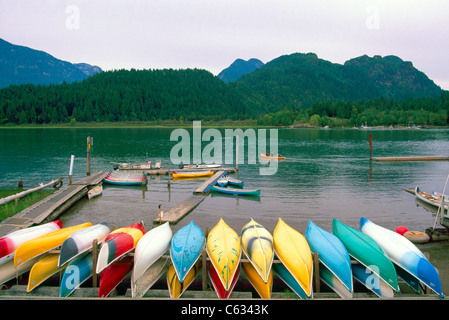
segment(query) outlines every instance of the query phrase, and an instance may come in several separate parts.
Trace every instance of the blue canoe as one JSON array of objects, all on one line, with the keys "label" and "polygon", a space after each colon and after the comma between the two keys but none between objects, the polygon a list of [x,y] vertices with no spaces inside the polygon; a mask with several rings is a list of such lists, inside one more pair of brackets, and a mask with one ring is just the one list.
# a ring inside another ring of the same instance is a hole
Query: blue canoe
[{"label": "blue canoe", "polygon": [[228,185],[236,186],[242,188],[243,188],[244,184],[244,182],[240,180],[230,177],[226,176],[228,177],[223,177],[218,180],[217,183],[220,187],[224,187]]},{"label": "blue canoe", "polygon": [[363,217],[360,219],[360,230],[372,238],[387,254],[391,261],[392,261],[398,266],[411,274],[431,289],[441,297],[443,297],[440,278],[437,270],[427,259],[424,255],[413,243],[403,236],[393,231],[380,226]]},{"label": "blue canoe", "polygon": [[354,278],[371,291],[381,298],[393,298],[394,294],[393,289],[384,281],[380,279],[378,275],[372,272],[371,270],[359,263],[353,263],[352,268]]},{"label": "blue canoe", "polygon": [[311,296],[309,297],[302,288],[301,286],[296,280],[287,268],[281,263],[273,263],[272,268],[279,278],[302,299],[309,299],[313,297]]},{"label": "blue canoe", "polygon": [[211,191],[219,192],[227,194],[236,195],[243,195],[260,196],[260,189],[245,189],[227,188],[215,186],[211,186]]},{"label": "blue canoe", "polygon": [[63,275],[61,279],[60,288],[60,297],[66,297],[73,293],[74,290],[80,287],[81,284],[90,278],[93,274],[92,270],[93,266],[93,259],[92,252],[88,252],[79,256],[70,262],[65,269]]},{"label": "blue canoe", "polygon": [[353,290],[353,286],[351,264],[350,258],[348,252],[343,244],[336,236],[325,230],[317,226],[316,224],[309,220],[305,236],[313,253],[317,252],[320,262],[340,280],[351,293]]},{"label": "blue canoe", "polygon": [[205,236],[203,231],[192,220],[189,224],[183,227],[176,232],[172,238],[170,250],[170,256],[177,275],[180,282],[182,282],[190,270],[199,258],[205,246]]}]

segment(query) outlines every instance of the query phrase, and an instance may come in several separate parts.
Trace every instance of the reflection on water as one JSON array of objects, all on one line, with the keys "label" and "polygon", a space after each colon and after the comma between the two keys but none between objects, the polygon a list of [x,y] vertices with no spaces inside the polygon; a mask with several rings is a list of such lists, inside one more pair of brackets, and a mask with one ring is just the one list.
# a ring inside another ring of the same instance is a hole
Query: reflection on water
[{"label": "reflection on water", "polygon": [[[433,225],[434,214],[415,204],[414,196],[401,189],[418,186],[425,191],[442,191],[449,169],[448,161],[382,163],[369,161],[369,134],[373,133],[373,156],[445,155],[449,149],[448,130],[357,130],[279,129],[279,152],[288,158],[279,162],[277,174],[270,176],[259,176],[259,169],[265,163],[249,164],[239,163],[239,179],[245,181],[245,188],[261,188],[260,201],[253,201],[240,197],[209,196],[190,214],[177,225],[173,226],[174,231],[194,219],[200,227],[212,229],[221,217],[238,232],[252,217],[272,232],[280,216],[293,227],[304,232],[309,220],[330,231],[333,217],[353,227],[358,227],[360,217],[364,216],[376,223],[391,229],[403,224],[410,230],[422,230]],[[67,177],[70,163],[70,155],[75,154],[74,180],[84,177],[86,170],[86,136],[93,136],[92,171],[113,169],[111,162],[143,162],[147,156],[153,160],[161,160],[164,167],[177,168],[170,163],[170,149],[175,143],[170,141],[171,129],[125,128],[118,129],[4,129],[0,130],[0,184],[4,187],[15,187],[20,178],[28,188],[61,176]],[[168,185],[166,176],[153,176],[144,190],[140,187],[106,186],[102,195],[91,200],[83,199],[61,217],[66,226],[88,221],[95,223],[105,221],[117,227],[128,225],[143,219],[149,230],[160,204],[165,212],[187,198],[204,180],[173,181]]]}]

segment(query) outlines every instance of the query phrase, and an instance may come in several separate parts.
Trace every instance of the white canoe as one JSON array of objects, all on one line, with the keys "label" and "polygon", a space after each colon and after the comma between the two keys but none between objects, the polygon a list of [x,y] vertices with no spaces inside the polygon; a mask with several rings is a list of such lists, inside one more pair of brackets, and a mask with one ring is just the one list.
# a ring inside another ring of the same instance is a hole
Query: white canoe
[{"label": "white canoe", "polygon": [[78,256],[92,249],[94,239],[99,245],[106,237],[110,233],[110,229],[106,223],[101,223],[85,228],[81,229],[75,232],[64,241],[61,246],[60,253],[58,261],[58,266],[61,266],[77,257]]},{"label": "white canoe", "polygon": [[131,279],[131,290],[133,298],[137,297],[138,298],[142,297],[157,281],[168,270],[170,263],[169,264],[170,259],[169,256],[162,256],[148,268],[146,270],[143,275],[138,278],[135,282],[132,274]]},{"label": "white canoe", "polygon": [[158,260],[168,250],[173,234],[168,222],[164,223],[164,224],[154,228],[147,232],[139,241],[136,246],[134,256],[134,264],[132,276],[134,283],[138,280],[152,264]]},{"label": "white canoe", "polygon": [[45,224],[22,229],[13,232],[8,234],[0,239],[0,264],[12,259],[17,248],[22,244],[28,241],[36,238],[45,234],[58,230],[62,227],[62,223],[59,219]]},{"label": "white canoe", "polygon": [[101,185],[99,185],[93,188],[88,191],[88,199],[91,199],[102,194],[103,188],[103,186]]},{"label": "white canoe", "polygon": [[400,267],[414,276],[440,296],[443,297],[440,278],[438,272],[432,264],[427,259],[424,255],[413,243],[403,236],[393,231],[375,224],[362,216],[360,223],[360,230],[375,240],[378,244],[387,254],[390,260]]}]

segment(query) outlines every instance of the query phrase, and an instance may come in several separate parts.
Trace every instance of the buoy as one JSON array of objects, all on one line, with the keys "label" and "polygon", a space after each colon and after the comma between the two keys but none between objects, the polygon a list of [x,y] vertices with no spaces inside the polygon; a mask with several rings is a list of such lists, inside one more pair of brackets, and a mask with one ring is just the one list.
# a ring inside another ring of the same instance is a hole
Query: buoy
[{"label": "buoy", "polygon": [[404,226],[401,225],[396,228],[396,231],[398,234],[405,235],[403,234],[409,230]]},{"label": "buoy", "polygon": [[430,241],[430,238],[428,234],[424,232],[416,231],[408,231],[403,234],[404,238],[405,237],[409,240],[414,243],[426,243]]}]

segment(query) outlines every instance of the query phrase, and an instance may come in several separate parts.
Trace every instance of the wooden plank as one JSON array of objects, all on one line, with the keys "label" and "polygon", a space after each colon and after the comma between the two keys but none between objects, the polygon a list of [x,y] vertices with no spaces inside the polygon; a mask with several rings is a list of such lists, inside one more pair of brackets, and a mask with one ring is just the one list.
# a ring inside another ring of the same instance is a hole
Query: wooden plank
[{"label": "wooden plank", "polygon": [[159,216],[152,221],[155,223],[162,223],[167,222],[175,224],[181,220],[185,216],[198,206],[206,197],[206,195],[193,195],[169,210],[159,219]]},{"label": "wooden plank", "polygon": [[195,190],[195,193],[206,193],[210,191],[210,189],[211,185],[215,185],[218,179],[219,180],[223,175],[227,174],[227,171],[218,171],[213,175],[206,181]]},{"label": "wooden plank", "polygon": [[401,157],[373,157],[372,159],[376,161],[449,161],[449,156],[405,156]]}]

